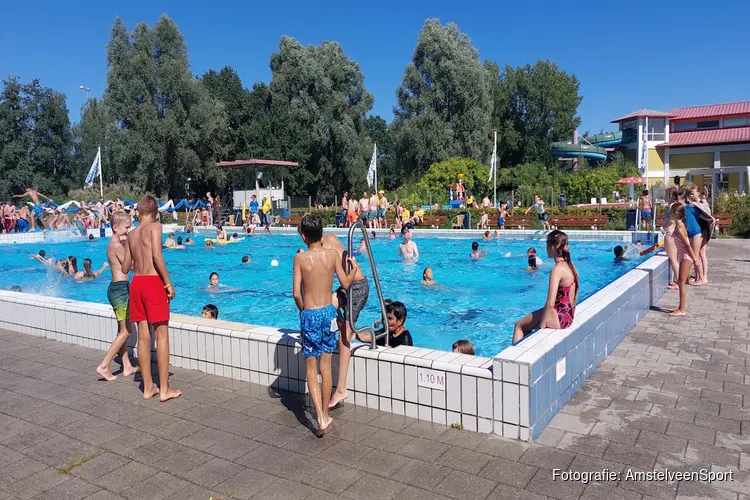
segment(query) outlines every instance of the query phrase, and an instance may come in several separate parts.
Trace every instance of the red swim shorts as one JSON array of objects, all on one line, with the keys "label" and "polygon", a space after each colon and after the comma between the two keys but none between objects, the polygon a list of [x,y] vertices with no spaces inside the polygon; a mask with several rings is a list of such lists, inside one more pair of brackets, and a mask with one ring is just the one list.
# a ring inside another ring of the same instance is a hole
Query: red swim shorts
[{"label": "red swim shorts", "polygon": [[168,321],[170,316],[168,296],[161,278],[157,275],[135,275],[130,286],[130,320],[136,322],[147,321],[152,324]]}]

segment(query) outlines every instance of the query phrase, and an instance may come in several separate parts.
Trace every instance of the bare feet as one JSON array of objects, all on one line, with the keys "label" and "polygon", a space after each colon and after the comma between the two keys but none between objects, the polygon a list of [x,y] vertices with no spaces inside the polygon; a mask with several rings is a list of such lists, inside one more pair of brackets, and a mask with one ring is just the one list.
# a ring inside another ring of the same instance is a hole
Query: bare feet
[{"label": "bare feet", "polygon": [[683,310],[675,309],[669,313],[669,316],[685,316],[685,311]]},{"label": "bare feet", "polygon": [[324,436],[332,422],[332,417],[328,416],[325,422],[320,422],[322,421],[318,420],[318,429],[316,433],[316,436],[320,438]]},{"label": "bare feet", "polygon": [[172,399],[179,398],[182,394],[182,392],[173,388],[169,387],[165,392],[160,395],[160,402],[164,402],[168,401]]},{"label": "bare feet", "polygon": [[340,403],[343,403],[348,397],[348,392],[343,393],[343,394],[337,391],[335,391],[329,402],[328,406],[329,410],[335,407]]},{"label": "bare feet", "polygon": [[96,367],[96,372],[99,376],[107,381],[113,381],[117,379],[117,376],[113,375],[108,367],[102,367],[101,365]]},{"label": "bare feet", "polygon": [[152,385],[151,389],[149,391],[144,385],[144,388],[143,399],[148,400],[159,393],[159,389],[156,385]]},{"label": "bare feet", "polygon": [[130,366],[128,367],[124,367],[123,370],[123,376],[128,377],[132,375],[133,375],[139,371],[139,367],[138,366],[132,367],[134,366]]},{"label": "bare feet", "polygon": [[679,289],[679,286],[675,283],[669,283],[667,288],[671,290],[675,290]]}]

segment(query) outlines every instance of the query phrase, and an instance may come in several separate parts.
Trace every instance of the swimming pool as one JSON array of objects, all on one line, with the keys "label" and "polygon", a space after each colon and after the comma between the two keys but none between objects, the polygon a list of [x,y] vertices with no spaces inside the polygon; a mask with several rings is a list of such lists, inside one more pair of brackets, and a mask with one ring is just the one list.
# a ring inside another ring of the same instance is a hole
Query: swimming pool
[{"label": "swimming pool", "polygon": [[[524,314],[544,304],[550,267],[547,262],[536,272],[526,272],[526,249],[533,245],[544,257],[544,242],[507,239],[480,241],[480,248],[487,249],[488,257],[478,262],[469,260],[472,239],[427,237],[417,233],[415,239],[421,255],[418,263],[403,263],[397,256],[398,239],[374,238],[372,245],[385,297],[404,302],[408,309],[407,325],[417,346],[449,351],[453,341],[465,337],[474,343],[478,355],[493,356],[510,344],[514,322]],[[302,243],[296,234],[247,237],[243,242],[204,249],[202,236],[196,236],[196,245],[182,250],[169,250],[165,254],[177,295],[172,305],[172,312],[198,316],[204,304],[212,303],[219,307],[221,319],[294,330],[298,329],[298,314],[291,294],[293,257]],[[0,248],[4,256],[0,263],[0,288],[5,289],[18,284],[25,292],[105,303],[109,276],[107,271],[98,281],[78,283],[71,279],[62,279],[28,257],[43,247],[49,256],[60,258],[69,255],[77,256],[80,268],[84,257],[92,258],[95,270],[104,262],[108,239],[89,241],[5,245]],[[580,302],[636,266],[639,260],[616,264],[612,263],[612,247],[623,242],[590,241],[574,241],[569,245],[581,277]],[[226,293],[206,292],[209,274],[218,271],[222,283],[238,290]],[[379,317],[371,281],[371,300],[360,318],[360,326]],[[419,284],[425,266],[432,266],[438,287],[426,288]],[[368,259],[359,258],[365,273],[370,278]],[[253,263],[241,264],[242,255],[249,255]],[[269,265],[275,258],[279,263],[278,268]]]}]

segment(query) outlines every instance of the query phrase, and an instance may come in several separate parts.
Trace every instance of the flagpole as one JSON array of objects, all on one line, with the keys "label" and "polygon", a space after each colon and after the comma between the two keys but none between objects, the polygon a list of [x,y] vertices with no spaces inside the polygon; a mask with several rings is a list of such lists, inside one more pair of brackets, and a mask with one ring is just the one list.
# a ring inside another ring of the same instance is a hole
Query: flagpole
[{"label": "flagpole", "polygon": [[98,160],[99,166],[100,186],[100,195],[103,199],[103,191],[102,170],[101,153],[101,149],[102,148],[98,147]]},{"label": "flagpole", "polygon": [[375,142],[374,144],[374,153],[373,151],[375,166],[374,173],[375,193],[379,192],[378,191],[378,187],[377,166],[377,146]]},{"label": "flagpole", "polygon": [[497,174],[497,131],[498,130],[494,129],[494,141],[493,156],[494,160],[493,177],[493,206],[497,208],[497,202],[496,198],[497,194],[496,180]]}]

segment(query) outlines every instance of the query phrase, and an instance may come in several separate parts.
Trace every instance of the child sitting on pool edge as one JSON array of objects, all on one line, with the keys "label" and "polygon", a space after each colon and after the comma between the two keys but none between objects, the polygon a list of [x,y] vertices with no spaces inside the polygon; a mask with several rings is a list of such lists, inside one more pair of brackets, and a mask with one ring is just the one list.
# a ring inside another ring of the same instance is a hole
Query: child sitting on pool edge
[{"label": "child sitting on pool edge", "polygon": [[208,319],[214,319],[214,320],[218,319],[219,311],[216,305],[208,304],[203,307],[202,311],[201,318]]},{"label": "child sitting on pool edge", "polygon": [[542,329],[547,328],[558,329],[570,327],[573,321],[579,286],[579,277],[576,269],[572,262],[569,248],[567,235],[563,231],[553,230],[547,237],[547,255],[554,260],[555,264],[550,274],[548,294],[545,306],[525,316],[516,322],[514,329],[513,344],[517,342],[537,328]]}]

